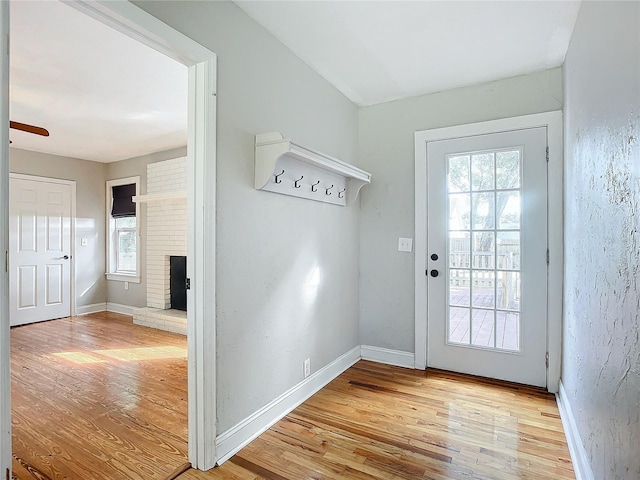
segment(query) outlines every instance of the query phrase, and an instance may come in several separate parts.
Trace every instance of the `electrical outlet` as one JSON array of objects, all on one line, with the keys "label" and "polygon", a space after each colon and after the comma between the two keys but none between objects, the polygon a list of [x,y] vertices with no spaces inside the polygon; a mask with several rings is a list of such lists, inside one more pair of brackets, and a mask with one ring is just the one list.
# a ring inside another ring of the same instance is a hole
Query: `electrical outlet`
[{"label": "electrical outlet", "polygon": [[124,283],[124,289],[127,290],[129,289],[129,283],[130,282],[126,281]]},{"label": "electrical outlet", "polygon": [[398,251],[401,252],[412,252],[412,247],[413,239],[411,238],[406,238],[400,237],[398,241]]},{"label": "electrical outlet", "polygon": [[310,374],[310,359],[306,359],[304,362],[304,378],[307,378]]}]

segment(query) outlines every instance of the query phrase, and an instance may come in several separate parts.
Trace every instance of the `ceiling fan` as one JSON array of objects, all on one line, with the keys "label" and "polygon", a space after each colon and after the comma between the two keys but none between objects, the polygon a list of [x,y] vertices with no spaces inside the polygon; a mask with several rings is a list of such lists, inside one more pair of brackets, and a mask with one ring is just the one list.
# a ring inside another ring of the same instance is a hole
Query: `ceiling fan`
[{"label": "ceiling fan", "polygon": [[47,137],[49,136],[49,132],[44,128],[18,122],[10,121],[10,128],[30,133]]}]

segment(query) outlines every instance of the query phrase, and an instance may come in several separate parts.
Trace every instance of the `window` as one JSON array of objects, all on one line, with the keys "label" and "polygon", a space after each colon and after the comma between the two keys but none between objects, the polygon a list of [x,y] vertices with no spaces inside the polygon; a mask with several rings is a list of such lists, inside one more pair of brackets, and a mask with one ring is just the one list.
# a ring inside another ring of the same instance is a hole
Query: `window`
[{"label": "window", "polygon": [[116,246],[116,272],[130,274],[135,274],[137,270],[136,265],[137,254],[136,247],[136,240],[137,234],[135,217],[126,217],[124,218],[116,218],[115,221],[117,248]]},{"label": "window", "polygon": [[134,196],[139,195],[139,177],[130,177],[121,179],[108,181],[106,187],[107,203],[107,267],[106,276],[108,280],[126,281],[136,283],[140,283],[139,270],[139,243],[138,239],[139,215],[137,205],[133,200]]}]

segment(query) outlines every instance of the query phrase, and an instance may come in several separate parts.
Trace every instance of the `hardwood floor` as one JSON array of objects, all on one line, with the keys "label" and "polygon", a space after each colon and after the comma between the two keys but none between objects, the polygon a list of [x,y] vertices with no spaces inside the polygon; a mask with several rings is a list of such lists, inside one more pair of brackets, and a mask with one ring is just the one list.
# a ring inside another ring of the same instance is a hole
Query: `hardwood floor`
[{"label": "hardwood floor", "polygon": [[111,313],[102,313],[34,324],[11,329],[13,464],[14,477],[21,480],[74,479],[139,479],[143,480],[162,479],[187,461],[187,386],[186,337],[166,332],[133,325],[130,317]]},{"label": "hardwood floor", "polygon": [[[554,396],[537,389],[438,371],[417,371],[360,361],[221,466],[206,472],[191,470],[177,477],[182,480],[203,479],[247,480],[350,479],[422,479],[447,480],[575,479]],[[14,457],[14,477],[21,480],[76,479],[163,479],[187,461],[187,425],[186,340],[183,336],[132,325],[130,317],[107,313],[41,323],[12,329],[12,402]]]},{"label": "hardwood floor", "polygon": [[423,372],[360,361],[221,466],[207,472],[189,471],[180,476],[179,480],[210,479],[240,480],[257,479],[279,480],[290,479],[435,479],[489,479],[575,479],[554,396],[537,389],[434,370]]}]

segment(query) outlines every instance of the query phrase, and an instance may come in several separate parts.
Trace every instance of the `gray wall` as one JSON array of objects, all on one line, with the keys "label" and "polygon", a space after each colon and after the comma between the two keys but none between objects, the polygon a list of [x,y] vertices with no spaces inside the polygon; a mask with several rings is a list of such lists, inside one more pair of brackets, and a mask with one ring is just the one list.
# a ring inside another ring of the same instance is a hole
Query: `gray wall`
[{"label": "gray wall", "polygon": [[[146,228],[147,206],[144,202],[139,204],[140,212],[140,224],[138,228],[140,244],[138,252],[140,256],[140,274],[141,280],[140,284],[130,283],[127,291],[124,287],[124,282],[111,280],[107,282],[107,301],[123,305],[135,307],[147,307],[146,296],[146,271],[147,267],[146,256]],[[186,156],[187,152],[186,147],[160,152],[106,164],[106,180],[112,180],[134,176],[140,176],[140,188],[141,194],[146,194],[147,164]]]},{"label": "gray wall", "polygon": [[[105,302],[107,298],[106,280],[104,275],[105,257],[105,194],[106,164],[12,148],[10,148],[10,172],[76,181],[76,224],[75,261],[76,279],[75,283],[76,303],[78,307]],[[80,241],[82,237],[88,238],[88,246],[81,246]]]},{"label": "gray wall", "polygon": [[361,194],[360,243],[360,344],[413,352],[415,348],[414,331],[414,255],[397,252],[398,237],[414,237],[414,132],[422,130],[562,109],[562,70],[558,68],[550,70],[479,85],[462,88],[361,108],[359,138],[361,167],[371,172],[374,180]]},{"label": "gray wall", "polygon": [[640,282],[640,2],[583,2],[565,62],[565,253],[565,315],[562,381],[596,479],[614,479],[637,480],[640,476],[640,344],[639,340]]},{"label": "gray wall", "polygon": [[[358,206],[342,207],[255,190],[253,186],[253,146],[255,134],[277,130],[298,143],[352,163],[357,163],[358,118],[356,107],[231,2],[184,2],[136,2],[140,7],[218,54],[217,207],[217,387],[218,433],[225,431],[302,380],[304,359],[310,358],[312,371],[316,371],[358,344]],[[321,281],[316,290],[308,285],[308,279],[317,266]]]}]

